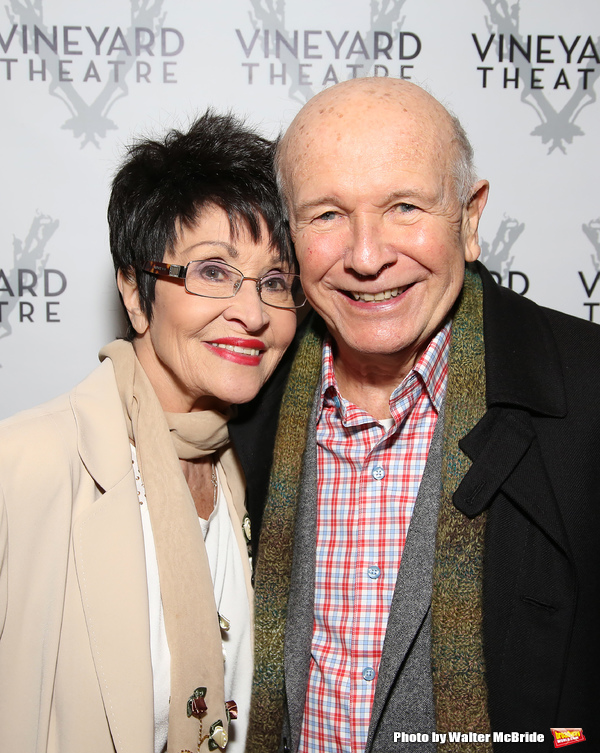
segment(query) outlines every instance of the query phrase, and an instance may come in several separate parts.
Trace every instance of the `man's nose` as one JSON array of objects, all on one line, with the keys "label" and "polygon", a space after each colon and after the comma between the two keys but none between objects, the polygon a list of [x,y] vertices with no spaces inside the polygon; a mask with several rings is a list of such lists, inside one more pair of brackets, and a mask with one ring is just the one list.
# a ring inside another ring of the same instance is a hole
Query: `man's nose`
[{"label": "man's nose", "polygon": [[351,226],[351,239],[344,259],[346,270],[352,271],[361,276],[377,276],[380,271],[394,262],[397,255],[393,246],[384,235],[381,218],[366,216],[354,217]]}]

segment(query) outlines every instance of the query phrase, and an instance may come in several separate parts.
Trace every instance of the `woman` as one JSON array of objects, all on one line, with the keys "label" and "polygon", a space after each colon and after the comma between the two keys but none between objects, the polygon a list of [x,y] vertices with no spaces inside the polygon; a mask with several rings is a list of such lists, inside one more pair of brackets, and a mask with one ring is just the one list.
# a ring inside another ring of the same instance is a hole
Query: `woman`
[{"label": "woman", "polygon": [[68,395],[1,423],[0,433],[0,750],[55,753],[147,753],[166,750],[177,753],[221,749],[240,753],[244,748],[252,671],[251,594],[243,477],[227,434],[230,405],[251,400],[271,374],[295,334],[295,308],[303,303],[271,170],[271,145],[232,118],[206,114],[186,133],[171,132],[162,142],[143,141],[132,147],[113,184],[109,208],[110,239],[118,286],[129,321],[128,339],[113,342],[100,352],[101,365]]}]

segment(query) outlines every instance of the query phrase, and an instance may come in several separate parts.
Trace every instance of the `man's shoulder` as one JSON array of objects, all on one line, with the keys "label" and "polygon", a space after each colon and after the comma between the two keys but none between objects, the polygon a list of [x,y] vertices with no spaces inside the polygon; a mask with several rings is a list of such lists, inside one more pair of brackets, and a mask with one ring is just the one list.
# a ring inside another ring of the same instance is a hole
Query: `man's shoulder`
[{"label": "man's shoulder", "polygon": [[575,333],[580,337],[595,343],[600,343],[600,325],[549,307],[543,306],[528,298],[498,284],[483,265],[478,263],[476,267],[483,283],[484,307],[484,320],[488,325],[492,319],[501,327],[507,330],[523,331],[528,329],[546,325],[559,336],[571,336]]},{"label": "man's shoulder", "polygon": [[484,283],[484,298],[491,299],[492,303],[487,309],[488,316],[500,316],[505,317],[507,326],[521,327],[526,323],[530,325],[536,322],[544,323],[548,326],[559,343],[565,340],[568,345],[579,352],[589,346],[600,347],[600,325],[547,306],[543,306],[498,284],[492,280],[491,285]]},{"label": "man's shoulder", "polygon": [[[552,329],[558,336],[568,336],[572,344],[576,347],[580,349],[584,341],[586,342],[600,344],[600,324],[592,322],[576,316],[571,315],[549,307],[540,306]],[[571,339],[576,334],[577,340],[573,342]]]},{"label": "man's shoulder", "polygon": [[480,266],[479,270],[483,283],[483,319],[486,361],[487,396],[489,404],[512,404],[527,408],[541,415],[563,415],[569,405],[590,399],[596,403],[591,380],[600,363],[600,326],[559,311],[544,307],[497,284],[486,269]]}]

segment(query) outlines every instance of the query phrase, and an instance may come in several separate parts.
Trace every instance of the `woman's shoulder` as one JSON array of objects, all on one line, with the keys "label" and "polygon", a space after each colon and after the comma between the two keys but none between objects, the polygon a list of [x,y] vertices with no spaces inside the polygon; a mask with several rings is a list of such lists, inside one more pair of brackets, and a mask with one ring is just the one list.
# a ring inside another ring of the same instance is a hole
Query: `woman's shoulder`
[{"label": "woman's shoulder", "polygon": [[71,422],[72,412],[70,408],[69,393],[65,393],[44,403],[17,413],[10,417],[0,421],[0,459],[10,447],[24,451],[26,447],[25,443],[29,440],[34,441],[49,433],[57,432],[60,424],[67,425]]},{"label": "woman's shoulder", "polygon": [[71,456],[77,452],[78,435],[84,426],[88,429],[103,415],[113,413],[120,405],[112,365],[105,361],[68,392],[39,405],[22,411],[0,422],[0,474],[15,472],[15,468],[22,468],[24,459],[30,464],[31,472],[35,474],[35,468],[52,462],[56,458],[64,455]]},{"label": "woman's shoulder", "polygon": [[0,504],[4,509],[12,542],[12,552],[16,555],[36,547],[35,530],[54,530],[56,519],[69,521],[71,501],[75,485],[73,476],[77,474],[77,434],[76,423],[69,407],[68,393],[41,405],[18,413],[0,423]]}]

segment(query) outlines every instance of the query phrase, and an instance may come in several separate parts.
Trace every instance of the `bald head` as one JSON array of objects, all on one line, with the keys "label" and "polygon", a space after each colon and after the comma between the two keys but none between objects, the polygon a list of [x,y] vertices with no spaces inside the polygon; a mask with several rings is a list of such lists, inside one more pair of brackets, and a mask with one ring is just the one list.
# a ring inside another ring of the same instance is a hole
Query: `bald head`
[{"label": "bald head", "polygon": [[283,193],[289,204],[294,190],[294,179],[300,179],[315,152],[319,150],[324,142],[353,150],[355,158],[360,163],[362,147],[369,139],[376,141],[383,131],[397,132],[398,143],[403,142],[403,153],[410,149],[417,157],[426,150],[440,160],[440,169],[446,171],[459,202],[464,203],[468,198],[475,179],[472,148],[460,123],[433,97],[420,87],[405,80],[379,77],[353,79],[336,85],[316,95],[297,114],[280,143],[277,158],[278,176]]}]

